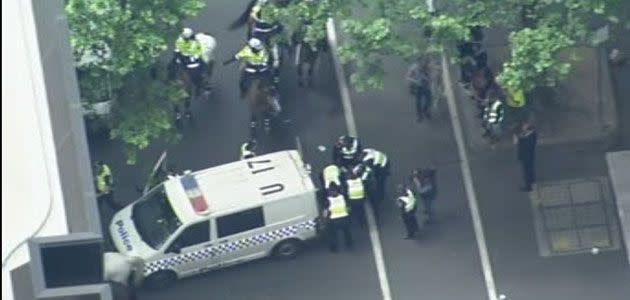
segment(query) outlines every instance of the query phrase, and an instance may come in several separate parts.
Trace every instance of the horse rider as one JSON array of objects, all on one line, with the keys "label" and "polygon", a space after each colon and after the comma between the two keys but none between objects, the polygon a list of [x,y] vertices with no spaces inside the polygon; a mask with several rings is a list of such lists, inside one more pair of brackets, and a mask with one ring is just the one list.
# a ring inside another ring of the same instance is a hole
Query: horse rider
[{"label": "horse rider", "polygon": [[255,0],[256,4],[251,8],[249,16],[250,20],[250,24],[248,38],[256,38],[262,41],[270,52],[273,69],[273,79],[275,83],[279,82],[280,50],[278,46],[278,39],[273,37],[282,31],[282,27],[279,22],[270,20],[265,14],[265,10],[264,8],[272,6],[268,0]]},{"label": "horse rider", "polygon": [[249,38],[253,37],[258,38],[265,42],[267,42],[272,35],[280,31],[281,27],[279,23],[267,20],[263,14],[263,7],[268,4],[269,0],[257,0],[256,4],[252,8],[249,15],[250,19],[250,31]]},{"label": "horse rider", "polygon": [[226,65],[235,61],[241,62],[241,76],[239,85],[242,97],[250,85],[253,79],[260,78],[265,80],[269,80],[271,75],[270,64],[270,56],[262,41],[256,38],[251,38],[245,46],[230,59],[225,61],[222,65]]},{"label": "horse rider", "polygon": [[196,92],[200,91],[203,86],[204,71],[203,73],[204,63],[202,59],[205,55],[204,50],[204,46],[200,41],[196,39],[193,30],[190,28],[184,28],[175,43],[174,57],[174,61],[176,65],[184,67],[189,78],[194,87]]}]

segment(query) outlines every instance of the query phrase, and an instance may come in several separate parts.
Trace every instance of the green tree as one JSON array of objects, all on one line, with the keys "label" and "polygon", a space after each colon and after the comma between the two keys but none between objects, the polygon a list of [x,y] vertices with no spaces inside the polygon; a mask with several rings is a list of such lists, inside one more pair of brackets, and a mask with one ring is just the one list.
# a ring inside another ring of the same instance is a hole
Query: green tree
[{"label": "green tree", "polygon": [[68,18],[71,35],[70,39],[74,52],[82,102],[86,105],[113,100],[115,106],[107,123],[111,129],[109,137],[122,140],[128,147],[130,162],[134,161],[136,151],[146,148],[151,142],[168,135],[173,127],[172,107],[183,99],[184,91],[177,83],[167,83],[150,71],[151,67],[155,67],[180,29],[182,20],[194,16],[206,5],[203,0],[67,0],[65,8]]},{"label": "green tree", "polygon": [[[507,88],[528,91],[540,85],[554,86],[570,72],[573,60],[562,60],[560,53],[574,46],[590,45],[594,22],[606,22],[613,26],[621,26],[630,29],[630,1],[620,0],[463,0],[435,1],[439,11],[434,14],[428,13],[425,0],[398,0],[394,6],[388,0],[362,0],[358,1],[346,1],[352,12],[343,14],[333,11],[328,15],[339,18],[345,37],[341,50],[342,58],[356,68],[351,80],[358,90],[381,87],[383,82],[383,58],[387,56],[413,57],[420,53],[443,50],[452,51],[454,44],[469,39],[468,27],[476,26],[502,28],[512,31],[509,42],[511,56],[498,77]],[[429,41],[426,37],[425,32],[433,33]]]}]

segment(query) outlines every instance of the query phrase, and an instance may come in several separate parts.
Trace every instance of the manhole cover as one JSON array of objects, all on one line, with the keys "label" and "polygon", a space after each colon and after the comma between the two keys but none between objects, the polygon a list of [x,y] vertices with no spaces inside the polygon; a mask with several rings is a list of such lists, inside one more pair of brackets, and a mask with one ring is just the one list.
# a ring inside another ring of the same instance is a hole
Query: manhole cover
[{"label": "manhole cover", "polygon": [[619,249],[620,245],[619,236],[619,230],[607,177],[592,178],[545,183],[538,185],[535,191],[530,194],[540,255],[547,256],[587,253],[591,252],[594,247],[602,251]]}]

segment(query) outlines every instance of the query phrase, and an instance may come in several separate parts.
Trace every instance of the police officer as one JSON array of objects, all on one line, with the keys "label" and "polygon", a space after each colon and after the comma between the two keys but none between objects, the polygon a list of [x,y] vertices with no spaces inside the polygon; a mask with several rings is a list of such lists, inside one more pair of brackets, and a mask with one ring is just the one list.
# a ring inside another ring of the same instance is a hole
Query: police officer
[{"label": "police officer", "polygon": [[502,132],[502,124],[504,116],[504,109],[503,102],[497,97],[492,97],[492,99],[488,106],[485,107],[483,115],[483,119],[482,123],[484,130],[483,136],[489,138],[492,142],[496,142],[500,136]]},{"label": "police officer", "polygon": [[251,38],[257,38],[263,41],[263,42],[267,42],[272,35],[280,30],[280,26],[277,22],[273,22],[264,18],[263,13],[263,8],[268,2],[268,0],[257,0],[257,2],[252,8],[250,14],[250,18],[251,26],[249,36]]},{"label": "police officer", "polygon": [[396,205],[399,207],[402,219],[407,233],[406,234],[405,239],[409,239],[413,237],[419,231],[419,227],[417,219],[416,220],[417,202],[415,196],[410,189],[403,186],[399,186],[399,196],[396,200]]},{"label": "police officer", "polygon": [[224,66],[235,61],[240,61],[242,64],[242,71],[239,85],[242,97],[254,78],[270,79],[271,72],[269,64],[270,57],[262,41],[256,38],[251,38],[245,46],[232,58],[224,62]]},{"label": "police officer", "polygon": [[349,209],[345,197],[339,190],[339,186],[333,183],[329,188],[327,192],[327,207],[324,213],[328,220],[328,225],[329,245],[330,251],[335,252],[337,251],[337,236],[339,231],[343,232],[345,243],[347,248],[352,248],[353,241],[350,230]]},{"label": "police officer", "polygon": [[118,210],[120,207],[120,205],[116,204],[114,200],[113,193],[113,185],[114,185],[112,173],[110,167],[106,164],[98,160],[95,165],[96,169],[96,186],[97,198],[100,203],[105,202],[108,206],[114,210]]},{"label": "police officer", "polygon": [[367,148],[362,151],[361,160],[364,165],[370,170],[373,171],[376,184],[376,192],[374,196],[374,200],[380,200],[384,199],[386,182],[387,177],[390,175],[390,163],[386,154],[380,151],[371,148]]},{"label": "police officer", "polygon": [[[127,256],[117,252],[105,252],[103,255],[103,277],[105,281],[110,283],[116,291],[118,288],[125,289],[126,299],[136,299],[135,288],[140,286],[143,280],[144,261],[140,258]],[[124,298],[116,293],[114,294],[120,297],[113,297],[116,299]]]},{"label": "police officer", "polygon": [[333,162],[339,166],[348,170],[350,170],[355,165],[359,162],[359,157],[362,151],[362,147],[358,139],[354,137],[347,135],[342,135],[338,140],[334,146],[333,151]]},{"label": "police officer", "polygon": [[195,87],[195,93],[198,93],[203,88],[204,72],[203,58],[205,54],[204,46],[200,41],[195,38],[193,30],[185,27],[175,43],[174,58],[176,64],[184,67],[191,81]]},{"label": "police officer", "polygon": [[241,154],[240,159],[243,160],[252,158],[256,156],[255,150],[257,146],[256,140],[252,140],[241,145]]},{"label": "police officer", "polygon": [[352,214],[356,216],[362,224],[365,222],[365,216],[364,203],[367,196],[365,185],[363,179],[361,175],[363,175],[359,170],[359,168],[354,168],[351,172],[348,179],[346,181],[346,195],[349,202],[352,210]]}]

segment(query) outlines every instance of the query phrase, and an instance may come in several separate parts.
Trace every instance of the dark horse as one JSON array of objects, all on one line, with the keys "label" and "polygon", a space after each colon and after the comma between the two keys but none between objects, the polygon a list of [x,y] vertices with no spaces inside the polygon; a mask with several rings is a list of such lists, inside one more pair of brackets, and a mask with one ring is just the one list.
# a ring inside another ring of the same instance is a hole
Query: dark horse
[{"label": "dark horse", "polygon": [[247,102],[250,113],[250,134],[252,138],[256,138],[256,129],[258,125],[258,122],[262,117],[263,121],[263,128],[268,133],[271,129],[271,121],[280,113],[281,109],[278,98],[279,96],[277,89],[271,80],[264,78],[257,78],[252,80],[247,90],[243,99]]},{"label": "dark horse", "polygon": [[294,32],[291,39],[295,52],[295,63],[297,68],[298,82],[298,86],[303,86],[304,82],[303,69],[305,65],[308,65],[307,79],[309,87],[313,85],[313,74],[315,66],[322,51],[325,51],[327,45],[325,40],[321,40],[315,43],[315,44],[307,42],[304,39],[305,31],[304,26],[301,30]]}]

